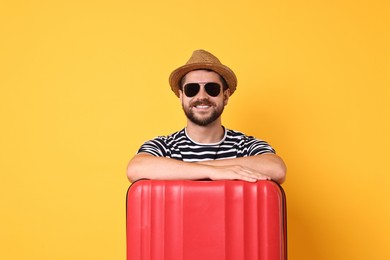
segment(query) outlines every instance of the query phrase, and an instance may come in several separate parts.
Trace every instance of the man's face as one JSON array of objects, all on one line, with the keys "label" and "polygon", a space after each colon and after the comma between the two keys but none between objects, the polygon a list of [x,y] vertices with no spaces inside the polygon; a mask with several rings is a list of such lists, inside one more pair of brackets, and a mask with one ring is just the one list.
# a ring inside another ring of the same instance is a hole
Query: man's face
[{"label": "man's face", "polygon": [[[197,71],[192,71],[186,74],[184,82],[182,87],[185,88],[187,84],[192,83],[198,83],[200,86],[199,92],[193,97],[188,97],[185,93],[184,89],[180,90],[180,100],[181,100],[183,109],[188,119],[195,124],[201,126],[206,126],[214,122],[219,119],[229,98],[229,90],[223,91],[222,83],[219,75],[213,71],[199,70],[195,70]],[[220,93],[214,97],[208,94],[205,88],[205,83],[218,83],[220,87]]]}]

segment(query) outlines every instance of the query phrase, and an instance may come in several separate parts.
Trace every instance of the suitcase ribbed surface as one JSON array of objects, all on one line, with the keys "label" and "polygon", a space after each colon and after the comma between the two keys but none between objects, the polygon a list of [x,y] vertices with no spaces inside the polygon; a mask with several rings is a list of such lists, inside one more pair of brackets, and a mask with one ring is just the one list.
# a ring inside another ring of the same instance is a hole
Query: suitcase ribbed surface
[{"label": "suitcase ribbed surface", "polygon": [[127,196],[127,260],[134,260],[277,260],[287,260],[285,209],[285,200],[284,193],[279,185],[271,181],[259,181],[255,183],[240,181],[166,181],[142,180],[134,183],[129,189]]}]

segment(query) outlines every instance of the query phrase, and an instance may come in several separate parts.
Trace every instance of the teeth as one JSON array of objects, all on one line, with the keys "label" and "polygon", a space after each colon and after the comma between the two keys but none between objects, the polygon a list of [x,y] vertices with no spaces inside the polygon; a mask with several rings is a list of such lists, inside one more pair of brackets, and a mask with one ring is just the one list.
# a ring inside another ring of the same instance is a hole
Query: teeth
[{"label": "teeth", "polygon": [[208,108],[210,106],[204,105],[199,105],[195,107],[203,109],[205,108]]}]

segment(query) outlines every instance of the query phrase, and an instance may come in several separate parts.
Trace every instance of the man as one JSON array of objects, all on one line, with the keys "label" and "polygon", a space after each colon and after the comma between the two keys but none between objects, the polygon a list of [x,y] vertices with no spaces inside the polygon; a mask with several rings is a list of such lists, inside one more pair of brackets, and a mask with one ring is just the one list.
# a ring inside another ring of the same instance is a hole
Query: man
[{"label": "man", "polygon": [[180,99],[184,111],[187,117],[187,126],[182,130],[167,136],[160,136],[143,144],[137,153],[128,164],[127,173],[128,178],[132,182],[142,178],[151,179],[187,179],[191,180],[204,179],[219,180],[223,179],[234,180],[243,180],[252,182],[271,179],[279,183],[285,182],[286,168],[282,159],[276,155],[274,149],[266,142],[233,130],[226,129],[222,126],[221,115],[230,97],[236,89],[237,81],[235,74],[231,69],[224,65],[212,54],[203,50],[195,50],[186,64],[173,71],[169,79],[172,90]]}]

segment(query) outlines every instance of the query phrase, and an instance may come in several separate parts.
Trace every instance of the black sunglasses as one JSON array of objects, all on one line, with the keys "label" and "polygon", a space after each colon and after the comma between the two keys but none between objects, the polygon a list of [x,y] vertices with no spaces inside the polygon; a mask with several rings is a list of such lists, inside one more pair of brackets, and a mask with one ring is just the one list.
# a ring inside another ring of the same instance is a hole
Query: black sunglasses
[{"label": "black sunglasses", "polygon": [[[221,89],[221,85],[217,83],[211,82],[204,84],[204,87],[207,94],[212,97],[217,97],[220,93]],[[201,87],[199,83],[189,83],[185,85],[184,85],[183,89],[184,93],[187,97],[193,97],[197,95],[200,90],[200,86]]]}]

